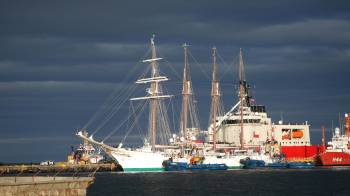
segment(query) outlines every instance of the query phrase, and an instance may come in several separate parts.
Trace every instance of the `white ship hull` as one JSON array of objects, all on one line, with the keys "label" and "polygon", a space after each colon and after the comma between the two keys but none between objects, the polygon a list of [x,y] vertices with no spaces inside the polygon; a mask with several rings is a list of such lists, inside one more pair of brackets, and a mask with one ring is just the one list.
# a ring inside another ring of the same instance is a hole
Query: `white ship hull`
[{"label": "white ship hull", "polygon": [[123,167],[124,171],[162,171],[162,164],[164,160],[168,159],[168,157],[164,156],[164,152],[157,152],[143,151],[143,149],[138,149],[140,150],[125,150],[124,153],[114,152],[112,150],[111,154],[118,162],[122,167]]},{"label": "white ship hull", "polygon": [[162,165],[163,161],[170,158],[164,154],[166,153],[160,151],[152,152],[150,146],[145,146],[141,148],[133,150],[129,150],[122,148],[115,148],[107,145],[102,142],[95,141],[92,137],[86,137],[81,131],[77,133],[77,136],[91,143],[99,146],[109,155],[116,159],[117,161],[122,167],[126,171],[162,171]]}]

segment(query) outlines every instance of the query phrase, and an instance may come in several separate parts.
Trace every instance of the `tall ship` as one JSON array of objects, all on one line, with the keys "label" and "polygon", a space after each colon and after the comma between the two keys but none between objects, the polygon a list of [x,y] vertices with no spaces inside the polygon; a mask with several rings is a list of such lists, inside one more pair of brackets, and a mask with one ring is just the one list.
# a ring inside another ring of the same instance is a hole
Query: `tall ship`
[{"label": "tall ship", "polygon": [[[93,135],[88,136],[81,131],[78,131],[76,135],[84,140],[101,147],[107,154],[116,159],[117,162],[123,167],[124,171],[153,171],[162,170],[162,162],[170,157],[169,152],[166,151],[177,147],[175,146],[167,146],[168,140],[171,136],[169,128],[166,109],[163,100],[173,96],[164,94],[161,84],[163,82],[168,81],[168,77],[160,75],[159,66],[158,61],[162,59],[157,57],[155,44],[153,35],[150,41],[151,58],[141,62],[149,64],[150,76],[143,75],[134,83],[139,84],[149,84],[149,88],[146,89],[147,95],[142,97],[131,98],[130,101],[144,101],[141,107],[144,108],[148,106],[149,110],[148,137],[145,138],[143,146],[135,149],[124,148],[121,142],[117,148],[106,144],[102,141],[98,141],[93,138]],[[137,123],[138,116],[136,116],[133,126]]]},{"label": "tall ship", "polygon": [[[350,165],[350,118],[349,113],[346,113],[344,118],[345,124],[343,132],[341,128],[337,127],[334,131],[333,136],[329,142],[327,143],[328,145],[323,144],[326,148],[325,147],[324,151],[319,154],[319,161],[321,165],[326,166],[341,166]],[[324,137],[323,140],[324,142]]]}]

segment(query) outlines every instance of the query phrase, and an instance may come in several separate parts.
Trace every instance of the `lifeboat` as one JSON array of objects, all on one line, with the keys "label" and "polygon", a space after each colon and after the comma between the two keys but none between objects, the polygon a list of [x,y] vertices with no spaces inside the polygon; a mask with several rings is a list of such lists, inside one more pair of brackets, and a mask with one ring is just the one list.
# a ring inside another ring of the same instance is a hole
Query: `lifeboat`
[{"label": "lifeboat", "polygon": [[302,138],[303,136],[303,131],[301,130],[293,130],[292,133],[292,138]]},{"label": "lifeboat", "polygon": [[195,156],[196,157],[192,157],[190,160],[190,164],[193,165],[191,164],[196,164],[200,162],[202,160],[201,157]]}]

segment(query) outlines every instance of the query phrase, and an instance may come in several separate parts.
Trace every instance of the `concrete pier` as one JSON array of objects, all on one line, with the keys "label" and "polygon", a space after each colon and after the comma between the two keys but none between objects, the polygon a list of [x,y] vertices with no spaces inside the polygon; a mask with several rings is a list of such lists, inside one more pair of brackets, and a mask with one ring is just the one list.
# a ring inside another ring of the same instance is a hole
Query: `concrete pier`
[{"label": "concrete pier", "polygon": [[86,189],[93,183],[94,177],[41,177],[0,177],[0,196],[44,196],[48,195],[53,196],[86,196]]},{"label": "concrete pier", "polygon": [[105,163],[103,164],[72,164],[50,165],[45,165],[47,166],[39,165],[8,165],[0,166],[0,177],[2,173],[3,174],[9,174],[30,173],[58,173],[56,172],[63,173],[87,172],[95,172],[93,171],[101,172],[108,171],[106,172],[113,171],[123,171],[122,167],[118,164],[112,163]]}]

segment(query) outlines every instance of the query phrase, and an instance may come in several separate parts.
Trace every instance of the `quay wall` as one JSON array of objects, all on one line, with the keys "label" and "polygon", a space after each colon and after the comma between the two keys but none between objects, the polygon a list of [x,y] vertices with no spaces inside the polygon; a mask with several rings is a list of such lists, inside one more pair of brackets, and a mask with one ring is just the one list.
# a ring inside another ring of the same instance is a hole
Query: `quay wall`
[{"label": "quay wall", "polygon": [[100,172],[119,171],[123,171],[122,167],[118,164],[111,163],[106,163],[104,164],[71,164],[49,165],[6,165],[0,166],[0,177],[2,173],[3,174],[9,174],[30,173],[54,173],[58,172],[63,173],[68,173],[73,172],[71,173],[80,172],[93,172],[95,171]]},{"label": "quay wall", "polygon": [[56,196],[86,196],[86,189],[93,183],[94,177],[37,177],[0,177],[0,196],[15,196],[19,195],[24,196],[41,196],[45,195]]}]

